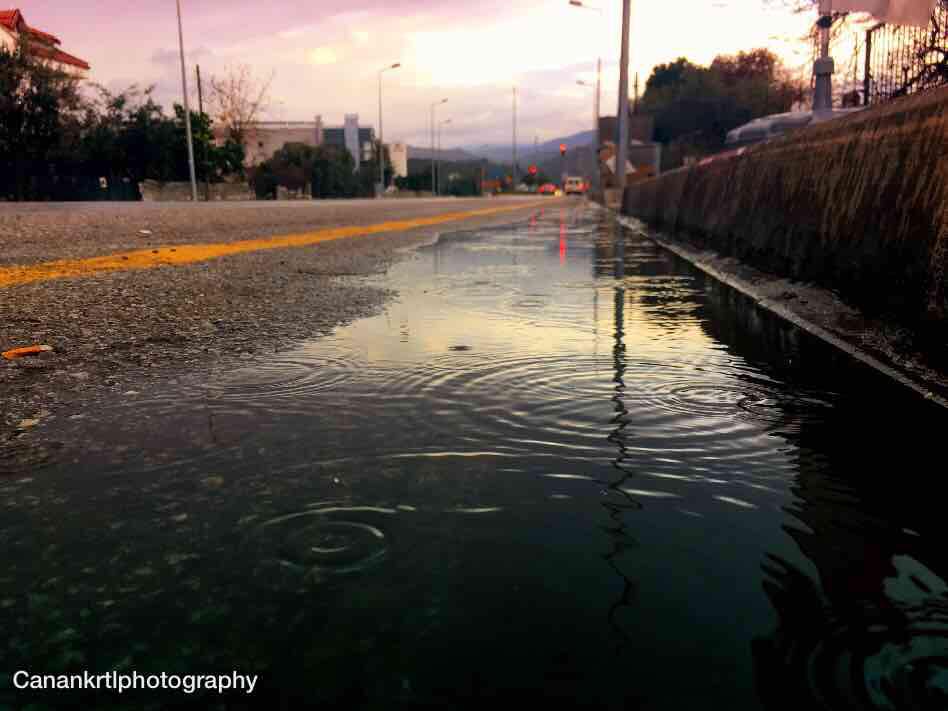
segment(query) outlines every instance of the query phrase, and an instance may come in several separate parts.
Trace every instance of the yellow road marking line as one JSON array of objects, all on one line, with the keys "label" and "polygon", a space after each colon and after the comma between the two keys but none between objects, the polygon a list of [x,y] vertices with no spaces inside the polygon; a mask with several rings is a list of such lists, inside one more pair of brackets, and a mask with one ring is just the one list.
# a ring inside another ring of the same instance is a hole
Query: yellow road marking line
[{"label": "yellow road marking line", "polygon": [[84,277],[110,272],[157,268],[161,266],[190,264],[243,253],[266,250],[304,247],[343,238],[403,231],[468,219],[533,208],[541,204],[539,201],[524,204],[462,212],[453,212],[429,217],[379,223],[372,225],[328,228],[310,232],[239,241],[230,243],[185,244],[130,251],[89,258],[51,261],[32,265],[0,267],[0,288],[58,279]]}]

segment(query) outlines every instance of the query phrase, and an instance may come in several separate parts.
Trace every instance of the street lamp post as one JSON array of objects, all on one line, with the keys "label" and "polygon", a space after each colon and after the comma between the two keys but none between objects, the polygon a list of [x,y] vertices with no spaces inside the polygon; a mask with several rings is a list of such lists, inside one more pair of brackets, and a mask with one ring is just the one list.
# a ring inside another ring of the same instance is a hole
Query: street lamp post
[{"label": "street lamp post", "polygon": [[379,147],[378,152],[379,174],[379,189],[378,194],[381,198],[385,190],[384,165],[384,148],[383,125],[382,96],[382,76],[386,71],[396,69],[400,67],[400,63],[395,63],[379,71],[378,78],[379,104]]},{"label": "street lamp post", "polygon": [[431,113],[430,121],[431,155],[432,164],[431,168],[432,174],[432,179],[431,183],[433,196],[437,196],[436,177],[436,163],[435,140],[435,111],[437,106],[447,103],[448,99],[446,98],[432,104],[430,109]]},{"label": "street lamp post", "polygon": [[438,123],[437,148],[437,171],[438,191],[440,195],[442,182],[441,159],[442,142],[441,139],[442,134],[441,131],[443,126],[452,123],[452,119],[448,118]]},{"label": "street lamp post", "polygon": [[193,203],[198,201],[193,142],[191,120],[190,116],[185,58],[180,0],[176,0],[180,57],[182,81],[183,102],[184,110],[191,190]]},{"label": "street lamp post", "polygon": [[513,164],[512,168],[513,186],[515,192],[519,183],[518,157],[517,134],[517,107],[518,91],[515,86],[513,89],[513,148],[512,156]]},{"label": "street lamp post", "polygon": [[[594,169],[592,177],[593,187],[598,190],[600,186],[599,155],[599,150],[601,146],[601,139],[599,125],[599,119],[601,107],[601,90],[602,60],[601,55],[597,59],[597,72],[594,114]],[[601,23],[603,13],[602,8],[585,4],[580,0],[570,0],[570,5],[582,9],[594,11],[599,14]]]},{"label": "street lamp post", "polygon": [[629,110],[628,82],[629,78],[629,43],[631,16],[631,0],[623,0],[622,32],[621,37],[620,74],[618,105],[618,129],[616,159],[616,170],[617,188],[619,189],[620,203],[623,199],[626,182],[626,169],[628,154],[629,128],[630,119]]},{"label": "street lamp post", "polygon": [[593,86],[582,80],[578,80],[577,84],[584,87],[596,89],[594,96],[594,116],[596,128],[594,135],[594,140],[596,145],[593,146],[593,163],[592,172],[590,178],[594,187],[598,188],[599,167],[598,166],[598,127],[599,103],[598,88]]}]

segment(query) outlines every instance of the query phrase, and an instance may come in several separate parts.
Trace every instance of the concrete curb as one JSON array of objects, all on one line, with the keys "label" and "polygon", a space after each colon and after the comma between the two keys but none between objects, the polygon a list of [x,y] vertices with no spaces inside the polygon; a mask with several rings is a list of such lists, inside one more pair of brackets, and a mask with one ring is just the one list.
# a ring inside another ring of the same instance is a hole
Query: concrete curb
[{"label": "concrete curb", "polygon": [[777,302],[761,295],[753,284],[725,273],[713,266],[701,260],[699,256],[690,250],[660,235],[645,231],[632,219],[609,210],[623,227],[647,238],[693,265],[706,274],[753,300],[758,305],[768,311],[793,324],[802,330],[830,344],[902,385],[909,388],[925,399],[948,409],[948,398],[934,392],[924,384],[919,382],[873,355],[817,324],[803,317]]}]

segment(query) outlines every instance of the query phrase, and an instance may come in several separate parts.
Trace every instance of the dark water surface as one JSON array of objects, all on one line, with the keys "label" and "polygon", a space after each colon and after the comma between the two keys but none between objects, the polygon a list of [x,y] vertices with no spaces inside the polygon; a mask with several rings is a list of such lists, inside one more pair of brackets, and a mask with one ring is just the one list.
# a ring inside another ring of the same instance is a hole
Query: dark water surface
[{"label": "dark water surface", "polygon": [[[21,707],[30,699],[11,691],[11,671],[243,672],[262,675],[255,697],[168,697],[156,703],[197,708],[480,708],[499,699],[545,704],[555,697],[589,709],[948,709],[948,552],[940,484],[945,475],[946,414],[757,308],[640,236],[620,232],[592,209],[547,209],[528,223],[445,236],[378,280],[401,294],[385,313],[204,384],[186,378],[151,392],[125,395],[50,433],[61,445],[36,454],[35,470],[0,474],[0,706]],[[143,708],[155,698],[88,694],[39,699],[52,706]]]}]

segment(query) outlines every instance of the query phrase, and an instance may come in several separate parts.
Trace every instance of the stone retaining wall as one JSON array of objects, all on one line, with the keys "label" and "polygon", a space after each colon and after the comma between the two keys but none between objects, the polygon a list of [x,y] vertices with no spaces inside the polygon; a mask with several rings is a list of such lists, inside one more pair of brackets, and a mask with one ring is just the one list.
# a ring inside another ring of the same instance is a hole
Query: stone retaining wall
[{"label": "stone retaining wall", "polygon": [[630,186],[624,194],[623,211],[663,230],[667,234],[745,261],[769,272],[830,287],[869,313],[892,315],[936,337],[943,348],[948,334],[948,87],[907,98],[802,130],[774,141],[749,148],[744,154],[670,172],[657,178]]},{"label": "stone retaining wall", "polygon": [[[150,180],[146,180],[138,185],[144,201],[164,202],[169,201],[191,201],[191,185],[187,182],[162,182]],[[232,201],[255,200],[255,195],[252,189],[245,183],[211,183],[210,188],[210,201]],[[198,187],[199,199],[204,200],[205,186],[202,182]]]}]

